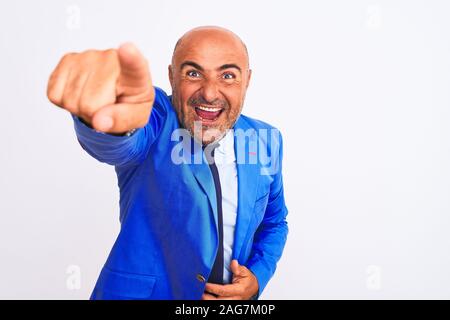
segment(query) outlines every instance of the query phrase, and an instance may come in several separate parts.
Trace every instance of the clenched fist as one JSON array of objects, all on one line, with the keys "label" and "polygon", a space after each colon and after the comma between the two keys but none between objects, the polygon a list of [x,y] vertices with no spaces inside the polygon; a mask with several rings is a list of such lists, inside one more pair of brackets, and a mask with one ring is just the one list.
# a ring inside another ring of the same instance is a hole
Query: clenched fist
[{"label": "clenched fist", "polygon": [[147,61],[133,44],[124,44],[118,49],[113,49],[102,51],[91,50],[80,53],[71,53],[64,56],[50,77],[47,92],[48,99],[56,105],[78,116],[95,129],[99,131],[110,133],[124,133],[133,129],[144,127],[148,121],[154,100],[154,91]]}]

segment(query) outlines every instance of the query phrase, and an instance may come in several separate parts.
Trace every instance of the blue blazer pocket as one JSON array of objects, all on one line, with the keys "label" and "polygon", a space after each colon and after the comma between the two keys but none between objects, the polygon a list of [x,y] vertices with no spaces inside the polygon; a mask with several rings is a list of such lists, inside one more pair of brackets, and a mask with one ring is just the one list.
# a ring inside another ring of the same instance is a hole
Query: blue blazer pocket
[{"label": "blue blazer pocket", "polygon": [[157,278],[156,276],[135,274],[116,271],[110,269],[106,267],[104,267],[99,278],[95,291],[96,291],[96,299],[115,300],[137,300],[150,299],[152,295],[154,286]]}]

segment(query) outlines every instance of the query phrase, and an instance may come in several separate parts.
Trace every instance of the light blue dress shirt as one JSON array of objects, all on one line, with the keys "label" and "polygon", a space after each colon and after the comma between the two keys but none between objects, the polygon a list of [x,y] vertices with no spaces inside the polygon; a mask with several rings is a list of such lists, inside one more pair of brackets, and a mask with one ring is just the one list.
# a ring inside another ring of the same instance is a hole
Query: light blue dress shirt
[{"label": "light blue dress shirt", "polygon": [[237,216],[238,192],[238,186],[236,162],[234,147],[234,137],[233,130],[229,130],[225,136],[219,141],[219,146],[215,149],[214,160],[218,169],[222,194],[223,229],[224,259],[224,283],[231,283],[232,277],[232,272],[230,268],[235,228]]}]

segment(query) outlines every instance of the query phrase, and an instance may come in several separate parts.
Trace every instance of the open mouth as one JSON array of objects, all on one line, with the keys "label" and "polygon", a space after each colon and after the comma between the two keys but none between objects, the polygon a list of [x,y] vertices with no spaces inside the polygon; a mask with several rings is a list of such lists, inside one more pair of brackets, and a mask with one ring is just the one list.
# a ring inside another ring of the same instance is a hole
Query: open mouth
[{"label": "open mouth", "polygon": [[203,120],[210,121],[214,121],[218,119],[221,114],[223,110],[223,108],[216,107],[196,106],[194,108],[196,113],[202,121]]}]

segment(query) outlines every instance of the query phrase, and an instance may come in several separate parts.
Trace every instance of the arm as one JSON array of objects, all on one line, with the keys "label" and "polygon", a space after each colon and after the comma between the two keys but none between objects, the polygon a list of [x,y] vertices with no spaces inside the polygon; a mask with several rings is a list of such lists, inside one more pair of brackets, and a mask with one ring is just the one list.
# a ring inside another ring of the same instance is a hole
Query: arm
[{"label": "arm", "polygon": [[286,219],[288,211],[285,205],[283,188],[282,169],[282,139],[280,134],[279,153],[279,169],[275,175],[270,187],[270,191],[268,203],[263,219],[255,234],[251,253],[247,263],[247,267],[256,277],[258,281],[259,289],[257,296],[261,294],[268,282],[275,272],[276,265],[282,254],[288,234],[288,227]]},{"label": "arm", "polygon": [[[99,161],[112,165],[117,166],[133,164],[139,164],[147,155],[151,145],[157,139],[165,120],[166,114],[156,101],[152,109],[150,117],[147,123],[143,128],[139,128],[129,135],[123,134],[110,134],[95,130],[88,124],[84,122],[82,118],[72,114],[74,126],[78,141],[84,150],[90,155]],[[158,89],[155,89],[155,100],[158,100]]]}]

